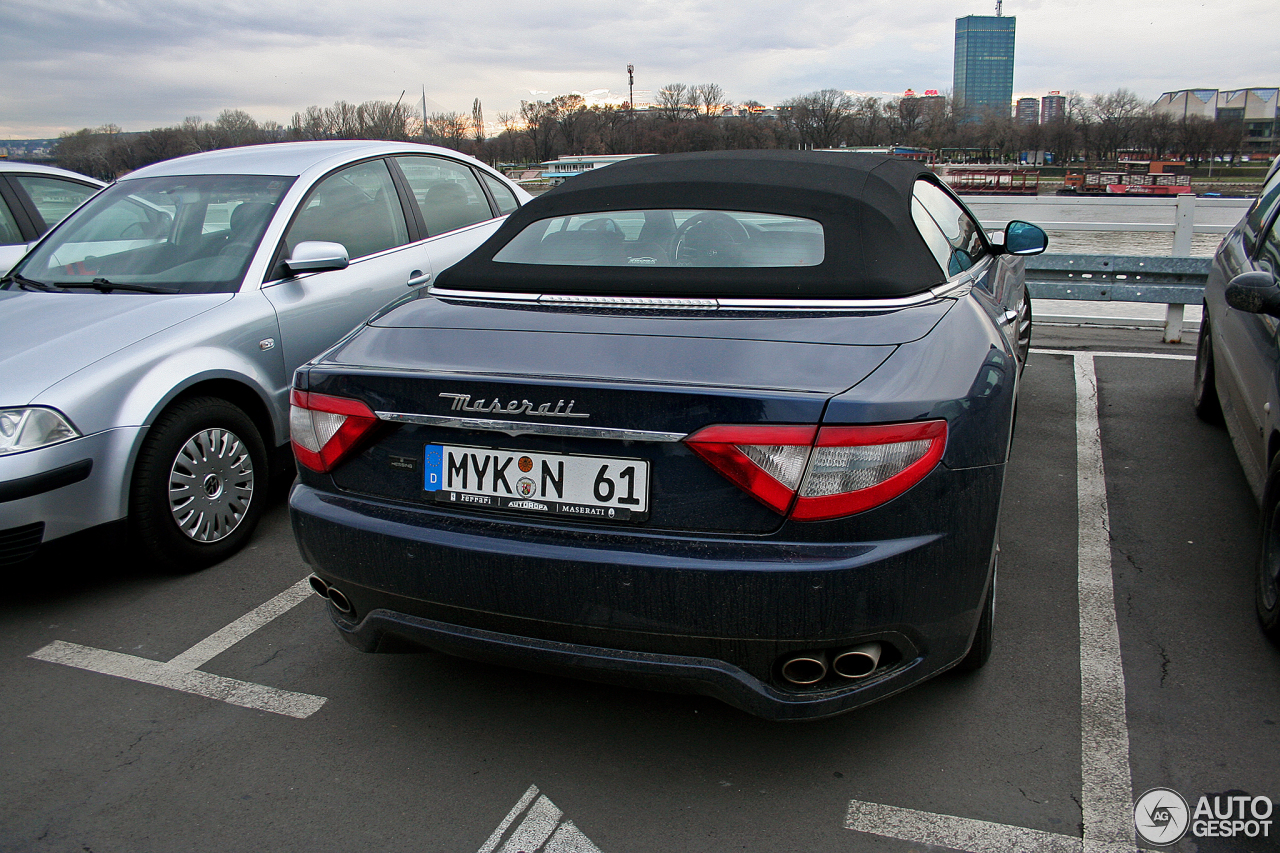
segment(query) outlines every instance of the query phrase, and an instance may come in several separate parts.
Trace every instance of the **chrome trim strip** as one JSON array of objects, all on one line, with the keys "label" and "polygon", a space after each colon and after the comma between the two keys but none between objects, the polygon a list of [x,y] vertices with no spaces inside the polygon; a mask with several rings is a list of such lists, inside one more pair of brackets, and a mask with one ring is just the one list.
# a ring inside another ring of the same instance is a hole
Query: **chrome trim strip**
[{"label": "chrome trim strip", "polygon": [[449,298],[470,300],[491,301],[536,302],[540,299],[540,294],[532,293],[520,293],[473,291],[462,291],[439,288],[433,285],[427,285],[426,292],[430,295],[440,298]]},{"label": "chrome trim strip", "polygon": [[379,411],[374,414],[382,421],[485,431],[500,432],[511,436],[526,435],[546,435],[563,437],[674,443],[684,439],[687,434],[638,430],[494,420],[435,415],[388,412]]},{"label": "chrome trim strip", "polygon": [[662,308],[692,310],[769,310],[792,311],[833,310],[860,311],[883,311],[924,305],[942,298],[956,298],[972,282],[967,275],[913,296],[872,300],[784,299],[738,299],[599,296],[447,290],[428,286],[428,293],[438,298],[516,303],[610,307]]},{"label": "chrome trim strip", "polygon": [[558,304],[600,305],[615,307],[647,307],[701,309],[716,309],[722,302],[714,298],[651,297],[598,296],[584,295],[557,295],[545,294],[538,297],[539,303]]},{"label": "chrome trim strip", "polygon": [[882,311],[922,305],[935,301],[937,297],[932,290],[912,296],[895,298],[851,300],[834,300],[820,299],[798,300],[764,299],[718,299],[720,307],[732,310],[784,310],[788,311],[811,310]]}]

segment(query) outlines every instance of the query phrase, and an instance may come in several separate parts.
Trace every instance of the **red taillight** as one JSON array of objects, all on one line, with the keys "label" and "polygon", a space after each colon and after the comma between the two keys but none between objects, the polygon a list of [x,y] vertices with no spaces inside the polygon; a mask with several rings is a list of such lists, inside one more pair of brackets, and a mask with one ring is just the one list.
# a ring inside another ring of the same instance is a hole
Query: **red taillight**
[{"label": "red taillight", "polygon": [[882,504],[906,491],[931,471],[942,457],[946,442],[945,420],[873,426],[812,426],[720,425],[705,428],[686,439],[686,444],[722,474],[773,510],[798,520],[822,520],[855,514]]},{"label": "red taillight", "polygon": [[724,476],[774,510],[784,515],[789,509],[801,480],[817,430],[816,426],[793,425],[761,426],[716,425],[705,428],[685,439],[685,443]]},{"label": "red taillight", "polygon": [[322,473],[330,472],[337,464],[379,421],[368,406],[357,400],[306,392],[295,389],[291,391],[290,430],[291,442],[297,461],[309,469]]}]

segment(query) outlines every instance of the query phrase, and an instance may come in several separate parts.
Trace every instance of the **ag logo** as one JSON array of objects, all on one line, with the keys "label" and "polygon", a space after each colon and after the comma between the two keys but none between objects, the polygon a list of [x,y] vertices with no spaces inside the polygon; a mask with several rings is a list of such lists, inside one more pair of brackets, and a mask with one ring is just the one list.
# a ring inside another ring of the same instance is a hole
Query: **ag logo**
[{"label": "ag logo", "polygon": [[1173,844],[1180,840],[1188,830],[1190,814],[1186,800],[1174,790],[1166,788],[1153,788],[1142,795],[1134,805],[1134,821],[1137,834],[1143,841],[1156,846],[1165,846]]}]

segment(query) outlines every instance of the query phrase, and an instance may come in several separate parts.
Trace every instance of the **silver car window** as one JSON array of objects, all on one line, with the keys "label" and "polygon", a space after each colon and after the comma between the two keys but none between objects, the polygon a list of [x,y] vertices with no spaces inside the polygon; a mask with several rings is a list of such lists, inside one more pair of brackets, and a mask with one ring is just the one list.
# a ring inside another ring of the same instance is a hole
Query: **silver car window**
[{"label": "silver car window", "polygon": [[48,229],[57,224],[88,197],[97,191],[96,187],[54,177],[30,175],[12,175],[13,179],[25,190],[44,222],[44,227]]},{"label": "silver car window", "polygon": [[0,198],[0,244],[5,245],[20,244],[26,242],[22,237],[16,222],[4,201]]},{"label": "silver car window", "polygon": [[1266,235],[1260,254],[1260,265],[1266,268],[1275,276],[1280,276],[1280,217],[1277,217],[1272,223]]},{"label": "silver car window", "polygon": [[285,237],[288,253],[292,253],[297,244],[306,241],[321,241],[339,243],[345,247],[350,258],[354,259],[406,244],[410,239],[403,209],[386,163],[378,159],[353,165],[328,176],[316,185],[307,197]]},{"label": "silver car window", "polygon": [[481,174],[499,208],[499,213],[503,215],[511,213],[519,207],[519,203],[514,194],[508,186],[493,176],[486,173]]},{"label": "silver car window", "polygon": [[1273,213],[1280,205],[1280,168],[1271,173],[1271,179],[1263,188],[1247,214],[1244,232],[1246,247],[1251,254],[1257,245],[1257,236],[1266,225]]},{"label": "silver car window", "polygon": [[99,281],[191,293],[236,291],[283,194],[294,180],[286,176],[204,175],[125,179],[111,185],[74,212],[21,265],[22,276],[41,282],[85,286]]},{"label": "silver car window", "polygon": [[412,155],[395,157],[411,188],[421,211],[429,237],[494,218],[488,200],[471,170],[467,166],[439,157]]}]

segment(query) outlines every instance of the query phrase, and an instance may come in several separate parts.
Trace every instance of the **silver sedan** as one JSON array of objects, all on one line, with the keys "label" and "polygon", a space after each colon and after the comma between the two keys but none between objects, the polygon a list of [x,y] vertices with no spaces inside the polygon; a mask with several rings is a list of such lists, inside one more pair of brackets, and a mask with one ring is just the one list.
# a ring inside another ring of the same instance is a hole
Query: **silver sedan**
[{"label": "silver sedan", "polygon": [[290,379],[295,368],[317,355],[384,305],[420,287],[482,243],[529,195],[495,171],[454,151],[407,143],[343,141],[286,143],[202,153],[145,167],[111,185],[54,228],[0,283],[0,565],[24,562],[45,542],[103,526],[126,533],[159,564],[173,571],[193,570],[221,560],[243,546],[261,513],[272,473],[287,456]]}]

